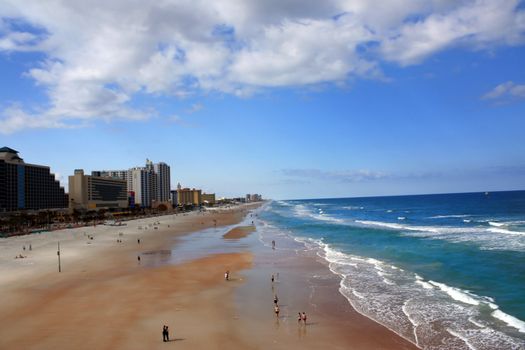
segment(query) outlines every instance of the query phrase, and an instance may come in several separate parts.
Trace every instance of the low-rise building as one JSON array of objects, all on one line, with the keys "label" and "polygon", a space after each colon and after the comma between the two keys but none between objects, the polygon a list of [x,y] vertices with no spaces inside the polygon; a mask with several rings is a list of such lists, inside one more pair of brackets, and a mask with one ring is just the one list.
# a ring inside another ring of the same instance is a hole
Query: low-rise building
[{"label": "low-rise building", "polygon": [[177,187],[176,196],[177,200],[176,201],[176,205],[180,205],[184,206],[188,205],[199,206],[203,204],[202,197],[202,191],[199,189],[182,188],[179,182]]},{"label": "low-rise building", "polygon": [[69,191],[70,209],[85,210],[114,209],[112,208],[127,208],[129,204],[127,188],[127,181],[114,178],[85,175],[83,169],[77,169],[73,176],[69,176]]},{"label": "low-rise building", "polygon": [[202,193],[202,203],[205,205],[212,206],[216,204],[216,197],[214,193],[209,194],[207,193]]}]

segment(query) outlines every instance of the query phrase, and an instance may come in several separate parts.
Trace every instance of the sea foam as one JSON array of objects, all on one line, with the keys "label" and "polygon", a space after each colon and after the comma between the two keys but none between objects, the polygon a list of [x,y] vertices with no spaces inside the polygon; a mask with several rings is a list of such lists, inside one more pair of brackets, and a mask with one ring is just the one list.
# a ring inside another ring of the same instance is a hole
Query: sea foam
[{"label": "sea foam", "polygon": [[331,216],[325,213],[320,209],[318,209],[318,214],[303,204],[299,204],[294,206],[294,212],[297,217],[309,218],[322,221],[334,223],[344,224],[345,220]]},{"label": "sea foam", "polygon": [[479,305],[480,302],[472,297],[468,292],[464,291],[461,290],[457,288],[451,287],[445,284],[436,282],[434,281],[429,281],[429,283],[435,286],[440,288],[442,291],[446,292],[449,296],[455,300],[465,303],[473,305]]},{"label": "sea foam", "polygon": [[[525,329],[525,325],[521,320],[500,311],[492,298],[478,296],[468,291],[432,280],[426,281],[419,274],[411,274],[397,267],[377,259],[357,256],[344,253],[319,240],[302,238],[301,241],[307,242],[311,248],[320,249],[332,272],[342,277],[340,291],[357,311],[373,319],[424,349],[426,345],[435,335],[425,333],[430,324],[445,322],[450,317],[455,322],[446,329],[448,333],[472,349],[492,349],[494,344],[500,345],[504,348],[517,349],[525,342],[510,337],[490,327],[490,338],[495,340],[490,344],[485,333],[474,333],[466,335],[460,330],[468,324],[474,324],[484,329],[489,326],[474,320],[474,315],[479,315],[479,308],[482,303],[494,309],[492,315],[521,332]],[[406,322],[399,318],[399,314],[393,318],[396,309],[406,317]],[[436,292],[449,296],[449,300],[437,298]],[[373,280],[371,271],[375,271],[377,278],[376,282]],[[445,345],[435,347],[435,349],[450,349]],[[444,344],[452,344],[456,341],[444,341]],[[488,346],[477,346],[484,343]],[[411,329],[405,327],[412,324]]]},{"label": "sea foam", "polygon": [[505,313],[498,309],[492,312],[492,316],[504,322],[508,325],[512,327],[517,329],[520,333],[525,333],[525,322],[515,317]]}]

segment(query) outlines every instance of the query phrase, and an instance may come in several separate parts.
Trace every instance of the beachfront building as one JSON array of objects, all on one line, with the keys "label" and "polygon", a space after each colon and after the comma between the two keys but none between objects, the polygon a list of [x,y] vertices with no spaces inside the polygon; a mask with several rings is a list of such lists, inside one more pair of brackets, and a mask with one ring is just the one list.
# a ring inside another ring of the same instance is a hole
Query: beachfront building
[{"label": "beachfront building", "polygon": [[50,168],[46,166],[25,163],[23,159],[18,156],[19,152],[8,147],[2,147],[0,150],[0,212],[8,212],[24,210],[61,209],[67,208],[68,204],[68,198],[60,184],[55,178],[54,174],[50,172]]},{"label": "beachfront building", "polygon": [[248,202],[258,202],[262,201],[262,196],[260,194],[254,193],[255,194],[246,195],[250,197],[247,197],[246,200]]},{"label": "beachfront building", "polygon": [[177,206],[178,205],[177,200],[177,191],[175,190],[171,190],[170,193],[170,200],[173,206]]},{"label": "beachfront building", "polygon": [[170,199],[171,182],[170,179],[171,175],[170,174],[170,166],[163,162],[160,162],[153,164],[153,169],[154,175],[156,179],[156,188],[155,200],[162,203],[168,202]]},{"label": "beachfront building", "polygon": [[151,207],[152,201],[153,199],[154,181],[155,180],[153,174],[150,169],[143,167],[136,167],[129,170],[129,175],[127,184],[130,191],[134,192],[134,202],[136,206],[143,207]]},{"label": "beachfront building", "polygon": [[246,197],[245,201],[248,202],[257,202],[262,200],[262,196],[259,194],[247,194]]},{"label": "beachfront building", "polygon": [[199,189],[182,188],[179,182],[177,187],[176,196],[177,200],[176,201],[176,205],[180,205],[184,206],[189,205],[195,206],[199,206],[203,203],[202,200],[202,191]]},{"label": "beachfront building", "polygon": [[216,197],[214,193],[202,193],[202,203],[205,205],[212,206],[216,204]]},{"label": "beachfront building", "polygon": [[121,208],[127,208],[129,204],[128,198],[127,185],[125,180],[115,178],[94,176],[85,175],[83,169],[76,169],[73,176],[69,176],[69,197],[70,201],[69,206],[71,210],[95,210]]},{"label": "beachfront building", "polygon": [[128,179],[128,175],[129,171],[127,170],[103,170],[99,171],[93,171],[91,172],[91,176],[96,177],[105,177],[123,180],[127,181]]},{"label": "beachfront building", "polygon": [[92,176],[120,179],[127,181],[127,189],[130,202],[132,197],[133,206],[146,207],[156,207],[161,204],[169,204],[171,184],[170,180],[171,176],[170,171],[170,166],[164,162],[154,163],[150,160],[146,158],[146,163],[144,167],[134,167],[127,170],[109,170],[93,171]]}]

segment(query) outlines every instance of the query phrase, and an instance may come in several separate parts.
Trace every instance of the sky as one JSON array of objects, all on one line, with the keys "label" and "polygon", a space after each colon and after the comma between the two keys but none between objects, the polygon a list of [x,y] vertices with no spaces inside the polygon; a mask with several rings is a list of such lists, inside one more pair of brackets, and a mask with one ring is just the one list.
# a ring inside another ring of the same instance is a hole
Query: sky
[{"label": "sky", "polygon": [[351,197],[525,189],[525,1],[512,0],[289,0],[243,1],[229,0],[97,1],[68,0],[60,1],[0,0],[0,145],[16,149],[27,163],[48,165],[67,191],[67,176],[77,170],[125,169],[144,165],[146,158],[171,165],[172,188],[178,183],[228,197],[254,193],[276,199]]}]

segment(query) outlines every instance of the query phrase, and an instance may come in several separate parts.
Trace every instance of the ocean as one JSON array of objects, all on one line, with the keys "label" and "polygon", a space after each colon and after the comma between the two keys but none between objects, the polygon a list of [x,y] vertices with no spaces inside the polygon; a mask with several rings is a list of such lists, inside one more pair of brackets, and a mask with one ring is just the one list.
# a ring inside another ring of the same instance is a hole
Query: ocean
[{"label": "ocean", "polygon": [[525,191],[501,192],[302,200],[272,201],[260,212],[259,219],[264,225],[257,230],[277,232],[288,239],[301,243],[308,252],[314,251],[341,280],[339,291],[357,311],[385,326],[424,349],[525,349]]}]

